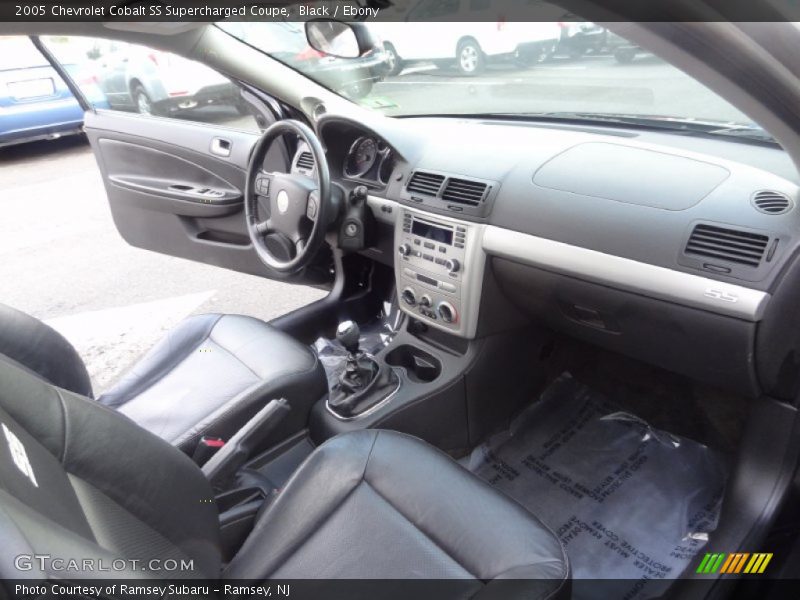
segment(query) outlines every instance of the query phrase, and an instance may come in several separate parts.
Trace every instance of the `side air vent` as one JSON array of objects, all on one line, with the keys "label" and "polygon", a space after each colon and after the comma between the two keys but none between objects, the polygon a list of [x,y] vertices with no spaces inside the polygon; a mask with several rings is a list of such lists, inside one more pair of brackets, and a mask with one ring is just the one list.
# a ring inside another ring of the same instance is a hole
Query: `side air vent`
[{"label": "side air vent", "polygon": [[407,191],[410,193],[415,193],[433,196],[437,195],[445,178],[443,175],[421,171],[415,171],[411,177],[407,185]]},{"label": "side air vent", "polygon": [[450,178],[447,183],[442,194],[442,200],[473,206],[478,206],[484,199],[488,187],[486,183],[464,179]]},{"label": "side air vent", "polygon": [[752,267],[759,267],[770,238],[764,235],[703,224],[698,224],[692,232],[685,248],[685,253],[735,263]]},{"label": "side air vent", "polygon": [[314,161],[312,156],[310,152],[305,151],[300,154],[297,160],[297,168],[305,170],[312,170],[314,166]]},{"label": "side air vent", "polygon": [[776,215],[788,212],[791,208],[792,204],[788,196],[780,192],[768,190],[763,190],[755,193],[752,200],[753,204],[759,211],[763,213]]}]

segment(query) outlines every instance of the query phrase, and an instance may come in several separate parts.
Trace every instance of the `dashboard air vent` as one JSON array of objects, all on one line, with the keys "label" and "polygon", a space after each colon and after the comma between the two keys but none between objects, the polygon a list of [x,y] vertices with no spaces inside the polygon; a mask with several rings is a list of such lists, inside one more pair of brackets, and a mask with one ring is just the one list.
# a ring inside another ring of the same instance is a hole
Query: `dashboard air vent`
[{"label": "dashboard air vent", "polygon": [[415,193],[433,196],[437,195],[445,178],[443,175],[422,171],[415,171],[411,177],[407,185],[407,191],[410,193]]},{"label": "dashboard air vent", "polygon": [[774,215],[786,213],[791,207],[791,202],[787,195],[780,192],[768,190],[757,191],[753,196],[753,204],[760,212]]},{"label": "dashboard air vent", "polygon": [[300,154],[297,160],[297,168],[308,170],[312,170],[314,166],[314,161],[312,156],[310,152],[305,151]]},{"label": "dashboard air vent", "polygon": [[442,194],[442,200],[473,206],[477,206],[483,201],[488,185],[482,182],[456,178],[450,178],[448,181]]},{"label": "dashboard air vent", "polygon": [[753,267],[759,266],[769,241],[769,236],[703,224],[698,224],[692,232],[685,248],[685,254],[696,255],[711,258]]}]

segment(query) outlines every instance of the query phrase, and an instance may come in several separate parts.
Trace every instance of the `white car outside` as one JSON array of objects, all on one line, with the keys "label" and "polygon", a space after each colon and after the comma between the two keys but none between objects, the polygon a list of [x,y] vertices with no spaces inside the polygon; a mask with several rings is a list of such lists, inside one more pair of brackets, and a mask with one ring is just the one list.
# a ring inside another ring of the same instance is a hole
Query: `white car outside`
[{"label": "white car outside", "polygon": [[[432,62],[438,66],[455,66],[463,75],[475,75],[481,72],[488,62],[509,59],[526,64],[541,62],[552,56],[562,33],[557,22],[507,22],[499,15],[489,15],[487,10],[470,10],[470,6],[475,4],[475,0],[422,0],[408,12],[408,18],[444,19],[440,21],[415,22],[411,27],[409,23],[387,22],[373,22],[369,24],[370,30],[384,44],[391,74],[397,74],[411,63]],[[469,15],[471,22],[454,22],[443,21],[449,17],[464,19],[465,15]]]}]

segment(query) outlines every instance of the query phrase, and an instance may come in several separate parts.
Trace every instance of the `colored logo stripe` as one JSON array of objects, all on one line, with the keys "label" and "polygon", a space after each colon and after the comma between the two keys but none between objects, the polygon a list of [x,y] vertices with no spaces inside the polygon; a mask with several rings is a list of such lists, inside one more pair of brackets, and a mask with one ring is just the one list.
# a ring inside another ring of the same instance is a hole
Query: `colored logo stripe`
[{"label": "colored logo stripe", "polygon": [[729,554],[725,553],[706,553],[696,571],[697,573],[708,574],[720,573],[727,574],[737,574],[741,573],[754,574],[759,574],[764,572],[773,555],[772,553],[733,553]]},{"label": "colored logo stripe", "polygon": [[743,572],[747,573],[763,573],[767,565],[773,556],[773,553],[763,553],[759,554],[753,554],[752,558]]},{"label": "colored logo stripe", "polygon": [[735,553],[730,555],[728,561],[721,567],[721,573],[725,573],[729,574],[740,573],[745,564],[746,561],[750,555],[749,553]]},{"label": "colored logo stripe", "polygon": [[706,553],[704,558],[698,568],[696,573],[716,573],[726,555],[725,553]]}]

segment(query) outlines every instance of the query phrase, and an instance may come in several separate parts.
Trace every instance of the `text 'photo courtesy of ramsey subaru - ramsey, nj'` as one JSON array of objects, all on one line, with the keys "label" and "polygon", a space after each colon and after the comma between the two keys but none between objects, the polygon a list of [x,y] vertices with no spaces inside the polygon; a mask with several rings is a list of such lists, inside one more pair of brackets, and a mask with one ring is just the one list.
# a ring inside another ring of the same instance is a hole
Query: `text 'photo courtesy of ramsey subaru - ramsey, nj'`
[{"label": "text 'photo courtesy of ramsey subaru - ramsey, nj'", "polygon": [[775,0],[278,0],[41,1],[0,4],[0,599],[171,599],[761,600],[800,596],[800,4]]}]

